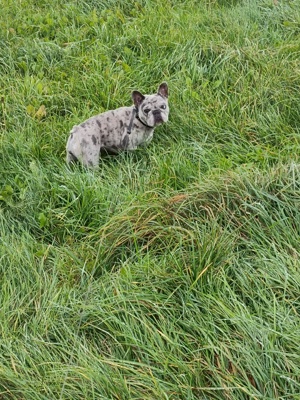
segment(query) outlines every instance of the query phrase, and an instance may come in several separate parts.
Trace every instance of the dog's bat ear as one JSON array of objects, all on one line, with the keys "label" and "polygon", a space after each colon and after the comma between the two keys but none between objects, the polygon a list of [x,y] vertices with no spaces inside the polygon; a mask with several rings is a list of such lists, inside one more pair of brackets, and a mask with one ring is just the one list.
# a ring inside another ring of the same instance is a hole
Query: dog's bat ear
[{"label": "dog's bat ear", "polygon": [[167,98],[168,98],[168,86],[166,82],[165,82],[161,83],[161,84],[158,89],[158,94],[159,94],[164,97]]},{"label": "dog's bat ear", "polygon": [[137,107],[142,103],[145,98],[145,96],[138,91],[133,91],[132,94],[132,99],[134,103],[135,106]]}]

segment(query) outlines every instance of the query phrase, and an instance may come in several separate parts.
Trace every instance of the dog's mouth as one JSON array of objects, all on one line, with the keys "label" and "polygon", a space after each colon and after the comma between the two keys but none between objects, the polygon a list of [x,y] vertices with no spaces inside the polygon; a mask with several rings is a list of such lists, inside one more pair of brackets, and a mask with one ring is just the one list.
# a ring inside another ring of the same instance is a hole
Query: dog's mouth
[{"label": "dog's mouth", "polygon": [[153,113],[154,121],[155,125],[159,125],[163,123],[164,121],[162,117],[161,112],[158,110],[157,110],[153,111]]},{"label": "dog's mouth", "polygon": [[164,123],[163,119],[161,118],[159,119],[155,119],[155,125],[160,125]]}]

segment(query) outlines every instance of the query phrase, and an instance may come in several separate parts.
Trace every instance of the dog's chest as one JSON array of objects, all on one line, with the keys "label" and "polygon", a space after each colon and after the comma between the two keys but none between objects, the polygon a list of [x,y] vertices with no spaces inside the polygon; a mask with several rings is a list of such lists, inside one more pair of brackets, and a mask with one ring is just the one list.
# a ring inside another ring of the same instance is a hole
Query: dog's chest
[{"label": "dog's chest", "polygon": [[142,145],[147,143],[152,139],[153,135],[153,129],[148,129],[140,128],[135,124],[134,123],[132,132],[129,134],[127,134],[128,138],[127,149],[130,150],[136,149],[139,145]]}]

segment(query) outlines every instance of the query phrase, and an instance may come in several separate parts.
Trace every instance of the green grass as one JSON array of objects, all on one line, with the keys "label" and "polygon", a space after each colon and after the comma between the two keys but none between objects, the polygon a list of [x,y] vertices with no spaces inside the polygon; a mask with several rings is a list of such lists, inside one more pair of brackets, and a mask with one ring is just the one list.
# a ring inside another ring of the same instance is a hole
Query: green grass
[{"label": "green grass", "polygon": [[[300,294],[300,68],[300,0],[240,0],[149,0],[132,2],[128,0],[46,1],[42,2],[2,0],[0,24],[0,398],[21,400],[114,399],[125,400],[300,399]],[[150,94],[165,79],[170,87],[170,122],[156,130],[154,139],[150,145],[135,152],[102,159],[98,172],[76,167],[70,169],[65,164],[65,145],[71,126],[99,112],[130,103],[130,93],[135,88]]]}]

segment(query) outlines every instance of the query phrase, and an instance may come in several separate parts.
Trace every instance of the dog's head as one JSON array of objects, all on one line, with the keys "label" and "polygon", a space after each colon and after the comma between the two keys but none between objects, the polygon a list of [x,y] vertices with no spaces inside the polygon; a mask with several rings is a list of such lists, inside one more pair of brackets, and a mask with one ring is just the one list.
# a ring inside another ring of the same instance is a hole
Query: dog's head
[{"label": "dog's head", "polygon": [[138,91],[132,91],[132,97],[133,101],[138,111],[138,116],[141,121],[148,126],[153,127],[159,125],[168,121],[169,110],[168,103],[168,84],[164,82],[159,86],[157,94],[148,95],[144,95]]}]

